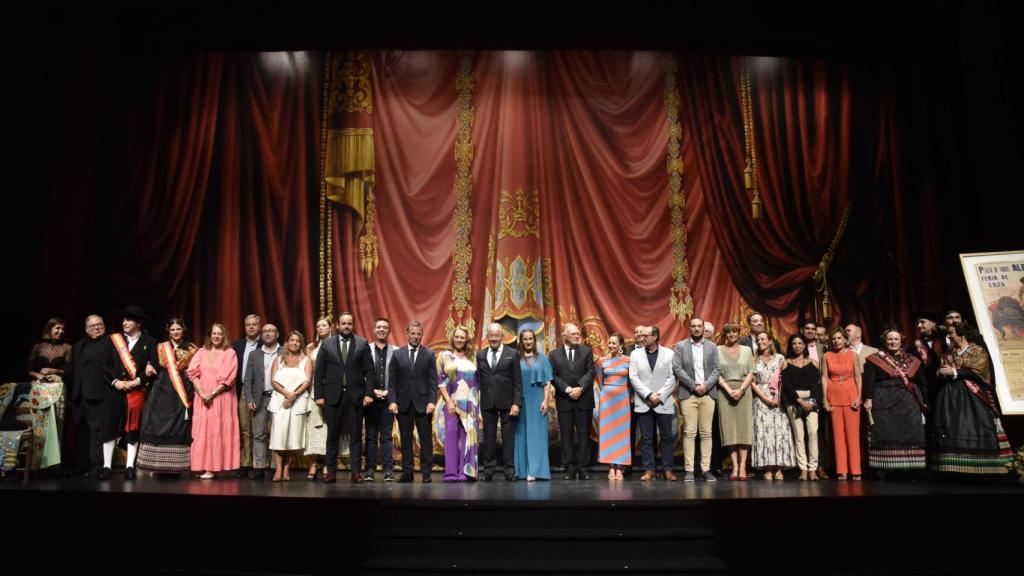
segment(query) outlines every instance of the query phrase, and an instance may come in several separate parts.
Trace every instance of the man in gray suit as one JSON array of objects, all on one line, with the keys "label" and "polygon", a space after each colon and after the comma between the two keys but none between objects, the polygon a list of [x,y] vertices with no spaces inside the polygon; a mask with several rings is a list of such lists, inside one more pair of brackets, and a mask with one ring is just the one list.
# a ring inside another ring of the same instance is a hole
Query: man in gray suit
[{"label": "man in gray suit", "polygon": [[656,326],[645,326],[643,332],[644,348],[636,349],[630,354],[629,373],[630,382],[636,393],[634,397],[634,408],[641,431],[641,457],[644,470],[641,481],[652,481],[656,476],[656,467],[654,453],[654,436],[656,425],[661,443],[661,464],[665,480],[676,481],[676,477],[672,470],[674,452],[675,434],[672,426],[675,410],[675,401],[673,394],[676,387],[676,379],[673,372],[673,351],[660,345],[660,329]]},{"label": "man in gray suit", "polygon": [[281,352],[278,340],[279,332],[276,326],[268,323],[263,326],[261,332],[262,346],[251,353],[248,360],[243,378],[243,398],[252,416],[253,444],[253,467],[250,473],[250,478],[255,480],[270,479],[273,474],[272,462],[269,447],[269,433],[270,415],[268,408],[273,391],[271,380],[271,372],[273,361]]},{"label": "man in gray suit", "polygon": [[717,383],[721,373],[717,346],[704,340],[704,321],[698,317],[693,317],[690,322],[690,338],[677,343],[674,348],[673,365],[673,372],[680,385],[679,392],[684,420],[684,447],[685,481],[694,481],[694,465],[695,439],[699,430],[701,447],[701,470],[706,481],[717,481],[711,469],[712,433],[712,425],[717,395]]}]

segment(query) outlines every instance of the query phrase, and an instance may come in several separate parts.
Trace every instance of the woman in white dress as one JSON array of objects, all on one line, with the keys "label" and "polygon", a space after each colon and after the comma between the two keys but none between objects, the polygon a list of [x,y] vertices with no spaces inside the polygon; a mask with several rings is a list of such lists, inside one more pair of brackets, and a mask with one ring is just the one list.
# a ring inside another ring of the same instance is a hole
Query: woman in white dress
[{"label": "woman in white dress", "polygon": [[286,340],[284,354],[275,359],[272,368],[272,385],[274,389],[268,408],[272,415],[270,443],[269,448],[274,452],[275,470],[273,482],[290,480],[290,468],[292,453],[303,449],[305,444],[306,417],[310,405],[308,391],[311,387],[313,366],[305,351],[305,339],[301,333],[293,330]]},{"label": "woman in white dress", "polygon": [[[322,408],[314,403],[308,403],[310,408],[306,422],[304,455],[310,459],[310,466],[307,476],[308,481],[316,481],[318,468],[324,468],[323,458],[326,454],[327,427],[322,415]],[[322,342],[334,334],[332,317],[328,315],[319,317],[316,324],[316,339],[307,346],[307,353],[310,365],[314,366]],[[316,390],[310,389],[310,395],[314,394]]]},{"label": "woman in white dress", "polygon": [[765,480],[784,480],[782,468],[791,468],[795,466],[795,458],[792,431],[787,416],[781,407],[780,375],[786,364],[784,357],[777,352],[767,333],[759,333],[756,339],[757,357],[755,366],[756,384],[752,388],[755,394],[754,409],[754,444],[752,454],[752,467],[763,469]]}]

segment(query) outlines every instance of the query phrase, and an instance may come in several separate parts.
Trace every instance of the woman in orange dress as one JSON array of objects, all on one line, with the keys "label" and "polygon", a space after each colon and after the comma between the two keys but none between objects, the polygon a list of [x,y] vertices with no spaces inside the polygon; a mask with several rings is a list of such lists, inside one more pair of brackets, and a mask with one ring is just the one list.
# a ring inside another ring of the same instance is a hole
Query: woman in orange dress
[{"label": "woman in orange dress", "polygon": [[841,328],[832,332],[830,336],[832,350],[825,354],[821,366],[821,376],[825,410],[829,413],[832,426],[835,454],[837,479],[845,480],[850,473],[853,480],[861,480],[860,425],[860,410],[862,387],[860,367],[856,353],[850,349],[846,334]]}]

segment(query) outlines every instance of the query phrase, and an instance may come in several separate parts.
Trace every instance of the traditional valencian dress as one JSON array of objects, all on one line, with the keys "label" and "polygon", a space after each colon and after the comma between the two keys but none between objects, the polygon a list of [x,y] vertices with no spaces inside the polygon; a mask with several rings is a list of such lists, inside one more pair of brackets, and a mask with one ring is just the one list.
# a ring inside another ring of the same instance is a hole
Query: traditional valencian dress
[{"label": "traditional valencian dress", "polygon": [[880,351],[866,358],[862,380],[864,401],[872,400],[871,417],[873,421],[868,436],[868,457],[870,467],[874,469],[903,470],[926,468],[926,439],[922,411],[928,397],[922,362],[916,357],[902,351],[892,354],[886,351]]},{"label": "traditional valencian dress", "polygon": [[159,344],[157,350],[159,361],[158,374],[149,391],[142,413],[140,431],[141,446],[137,461],[138,468],[159,473],[174,473],[189,472],[191,463],[190,448],[192,441],[192,406],[194,395],[193,385],[187,374],[188,365],[198,349],[192,344],[184,341],[175,346],[170,340]]},{"label": "traditional valencian dress", "polygon": [[943,364],[956,368],[955,376],[942,380],[936,397],[931,468],[936,471],[975,474],[1007,474],[1012,451],[1000,420],[1000,414],[992,384],[988,353],[975,344],[970,344],[964,350],[947,354]]}]

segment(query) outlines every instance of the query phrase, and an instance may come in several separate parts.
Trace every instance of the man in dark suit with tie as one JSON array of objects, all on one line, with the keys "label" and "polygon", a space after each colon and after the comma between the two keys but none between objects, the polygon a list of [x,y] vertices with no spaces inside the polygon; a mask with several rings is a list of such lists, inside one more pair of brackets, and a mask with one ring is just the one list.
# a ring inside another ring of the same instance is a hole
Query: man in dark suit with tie
[{"label": "man in dark suit with tie", "polygon": [[502,344],[503,332],[501,324],[493,323],[487,327],[486,334],[489,346],[477,352],[477,367],[481,399],[481,409],[483,424],[483,459],[485,467],[481,480],[490,481],[497,466],[496,448],[498,420],[501,422],[503,463],[505,479],[509,481],[514,480],[514,443],[516,422],[522,402],[521,370],[518,351]]},{"label": "man in dark suit with tie", "polygon": [[569,480],[573,479],[590,480],[586,467],[589,463],[589,435],[595,404],[593,391],[594,379],[593,355],[590,347],[579,343],[581,335],[578,325],[568,322],[563,328],[563,345],[549,353],[549,359],[552,365],[562,449],[562,460],[565,470],[564,479]]},{"label": "man in dark suit with tie", "polygon": [[431,483],[432,449],[433,439],[431,422],[436,406],[438,387],[435,355],[433,351],[422,346],[423,324],[415,319],[406,328],[408,344],[394,352],[392,362],[388,364],[389,376],[389,410],[398,418],[402,457],[402,474],[398,482],[411,482],[413,478],[414,463],[413,450],[413,428],[414,424],[420,440],[420,463],[423,483]]},{"label": "man in dark suit with tie", "polygon": [[315,403],[322,407],[328,430],[325,460],[326,471],[324,482],[335,483],[339,440],[343,425],[350,435],[351,481],[357,483],[364,481],[361,474],[362,416],[363,407],[372,404],[375,384],[374,364],[367,340],[354,334],[354,316],[346,311],[339,316],[337,326],[338,333],[325,340],[317,356],[314,375]]},{"label": "man in dark suit with tie", "polygon": [[[740,344],[751,349],[755,357],[757,357],[756,337],[759,333],[767,331],[765,316],[757,312],[753,312],[746,317],[750,328],[750,334],[740,339]],[[779,341],[769,334],[770,339],[774,343],[776,351],[780,353],[785,353],[780,347]]]}]

